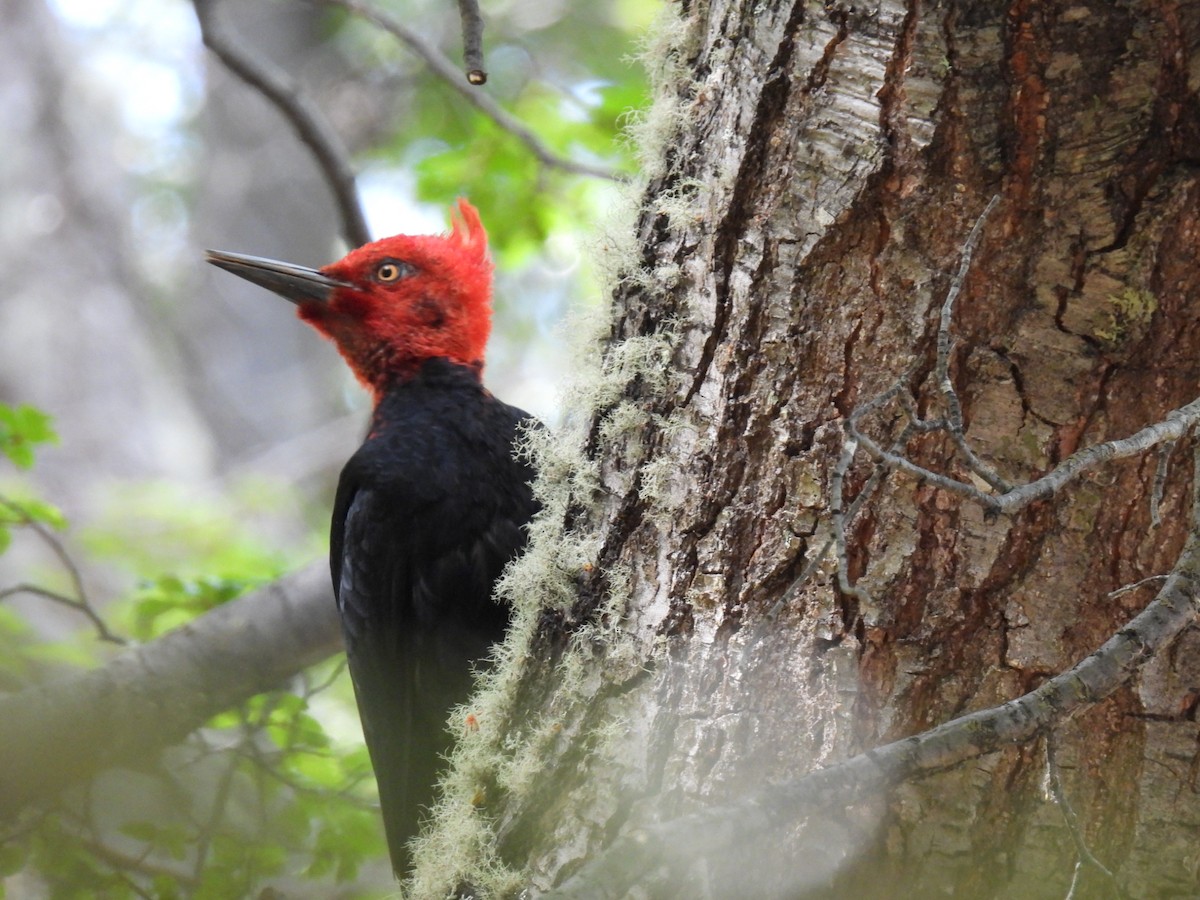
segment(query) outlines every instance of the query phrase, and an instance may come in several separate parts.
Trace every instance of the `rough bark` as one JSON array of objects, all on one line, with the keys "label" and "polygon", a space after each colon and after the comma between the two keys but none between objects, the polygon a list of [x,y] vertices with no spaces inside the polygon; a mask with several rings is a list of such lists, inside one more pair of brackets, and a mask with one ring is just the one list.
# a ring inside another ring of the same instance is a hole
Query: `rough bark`
[{"label": "rough bark", "polygon": [[[581,465],[597,467],[595,491],[577,490],[534,544],[571,540],[595,549],[572,571],[574,604],[541,616],[507,727],[497,728],[493,763],[468,750],[459,769],[480,786],[469,797],[493,819],[499,856],[533,890],[550,890],[632,828],[714,806],[1026,692],[1090,654],[1150,600],[1154,588],[1112,595],[1115,588],[1172,569],[1188,529],[1190,453],[1170,455],[1158,525],[1150,513],[1158,456],[1110,464],[1054,497],[999,518],[939,488],[894,474],[849,525],[846,574],[865,594],[839,591],[832,552],[801,580],[830,537],[830,489],[848,414],[904,377],[923,413],[936,415],[936,319],[968,233],[990,197],[998,195],[955,312],[951,374],[963,401],[967,438],[983,458],[1013,482],[1034,479],[1080,448],[1129,434],[1196,398],[1200,243],[1200,7],[1169,2],[758,4],[720,1],[682,5],[658,114],[672,125],[637,211],[638,258],[621,273],[603,368],[630,374],[622,389],[595,407]],[[773,831],[640,886],[650,896],[1062,897],[1073,883],[1081,842],[1114,876],[1081,865],[1077,895],[1154,897],[1195,894],[1200,825],[1196,795],[1198,632],[1192,627],[1149,663],[1132,685],[1055,729],[1054,790],[1048,790],[1046,743],[1036,740]],[[901,450],[920,465],[968,478],[946,435],[917,434]],[[865,419],[862,427],[885,445],[900,431],[894,404]],[[861,490],[872,468],[862,459],[847,474],[848,497]],[[537,779],[514,777],[513,757],[537,758]],[[457,877],[478,883],[487,873],[467,864]]]}]

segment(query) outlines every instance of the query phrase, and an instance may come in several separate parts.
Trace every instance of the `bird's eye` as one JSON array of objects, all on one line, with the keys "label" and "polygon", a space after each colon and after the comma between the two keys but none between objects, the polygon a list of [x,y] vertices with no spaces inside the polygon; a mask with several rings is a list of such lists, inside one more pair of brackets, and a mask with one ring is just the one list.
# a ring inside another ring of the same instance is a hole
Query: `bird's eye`
[{"label": "bird's eye", "polygon": [[405,263],[394,260],[388,260],[379,264],[375,271],[375,279],[382,283],[391,283],[399,280],[412,272],[412,267]]}]

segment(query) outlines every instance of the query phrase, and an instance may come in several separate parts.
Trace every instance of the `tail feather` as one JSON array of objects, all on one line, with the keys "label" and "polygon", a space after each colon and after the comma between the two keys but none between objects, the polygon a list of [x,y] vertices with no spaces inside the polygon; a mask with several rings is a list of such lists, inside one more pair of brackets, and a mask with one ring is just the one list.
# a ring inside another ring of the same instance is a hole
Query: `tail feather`
[{"label": "tail feather", "polygon": [[438,777],[454,739],[447,726],[448,710],[467,699],[472,684],[468,660],[462,659],[453,664],[410,650],[384,662],[362,659],[358,652],[350,663],[362,722],[378,786],[381,807],[393,870],[398,877],[404,877],[411,865],[410,845],[435,802]]}]

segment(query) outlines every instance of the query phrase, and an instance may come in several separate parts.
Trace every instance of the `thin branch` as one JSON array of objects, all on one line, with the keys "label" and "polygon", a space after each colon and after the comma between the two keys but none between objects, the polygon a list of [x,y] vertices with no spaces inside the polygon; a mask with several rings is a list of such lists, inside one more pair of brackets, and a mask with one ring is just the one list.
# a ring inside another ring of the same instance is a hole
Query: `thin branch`
[{"label": "thin branch", "polygon": [[[847,513],[843,517],[841,510],[844,500],[843,493],[844,479],[854,458],[854,440],[849,438],[843,443],[843,451],[836,466],[831,480],[830,501],[833,535],[821,550],[817,558],[807,566],[801,577],[806,580],[818,561],[828,552],[831,544],[837,547],[838,582],[840,590],[866,602],[873,614],[877,610],[868,591],[855,585],[846,590],[849,584],[848,551],[846,543],[846,525],[855,518],[860,508],[878,488],[888,471],[882,467],[877,467],[851,505]],[[914,415],[893,443],[893,452],[905,446],[913,434],[925,430],[923,426],[930,424],[917,419]],[[906,397],[900,394],[901,401]]]},{"label": "thin branch", "polygon": [[1129,437],[1098,444],[1078,451],[1042,477],[999,494],[985,493],[972,485],[923,467],[898,454],[885,450],[857,427],[860,415],[880,405],[877,401],[891,399],[898,388],[894,386],[869,404],[852,413],[844,423],[849,439],[853,439],[876,462],[892,470],[900,471],[976,502],[991,513],[1012,515],[1038,500],[1050,498],[1089,471],[1109,461],[1132,457],[1164,443],[1176,441],[1200,422],[1200,398],[1170,412],[1161,420],[1145,427]]},{"label": "thin branch", "polygon": [[[851,411],[842,424],[845,436],[840,457],[832,475],[830,504],[838,566],[838,584],[841,591],[869,602],[869,593],[850,583],[842,492],[845,477],[860,447],[884,471],[903,471],[920,480],[979,504],[990,516],[1014,513],[1037,500],[1052,497],[1085,473],[1109,460],[1130,457],[1157,446],[1161,447],[1151,499],[1151,520],[1158,525],[1159,507],[1167,475],[1167,459],[1176,441],[1200,422],[1200,398],[1167,414],[1165,418],[1128,437],[1104,443],[1080,450],[1045,475],[1024,485],[1013,485],[980,460],[966,439],[961,406],[949,372],[953,340],[951,329],[954,306],[962,290],[987,217],[999,201],[998,194],[986,205],[964,243],[959,266],[940,311],[935,376],[947,410],[946,418],[922,420],[907,389],[913,374],[911,370],[883,392]],[[995,493],[982,491],[975,485],[919,465],[900,452],[905,445],[899,442],[887,451],[861,430],[859,423],[868,413],[876,412],[895,399],[909,420],[904,433],[944,431],[949,434],[972,472],[991,486]]]},{"label": "thin branch", "polygon": [[1163,443],[1176,441],[1200,422],[1200,397],[1190,403],[1170,412],[1160,421],[1147,426],[1129,437],[1096,445],[1077,452],[1044,476],[1028,484],[1018,487],[996,499],[1001,511],[1010,514],[1037,500],[1052,496],[1087,472],[1108,461],[1132,457]]},{"label": "thin branch", "polygon": [[860,447],[877,463],[891,470],[905,472],[920,481],[928,482],[947,491],[958,494],[976,502],[992,513],[999,513],[1001,509],[998,497],[984,492],[972,485],[923,467],[913,462],[903,455],[882,449],[879,444],[859,430],[856,420],[856,416],[852,414],[843,423],[849,441],[853,441]]},{"label": "thin branch", "polygon": [[425,62],[429,69],[499,127],[521,141],[540,163],[546,166],[575,174],[617,181],[624,180],[620,174],[609,168],[575,161],[557,154],[546,146],[525,124],[509,113],[484,92],[472,90],[456,66],[442,53],[397,19],[358,0],[317,0],[327,5],[339,6],[371,22],[394,36]]},{"label": "thin branch", "polygon": [[[148,851],[135,855],[122,851],[104,842],[100,836],[96,835],[90,838],[84,838],[83,843],[88,852],[112,866],[112,872],[122,878],[129,887],[145,897],[156,896],[145,892],[126,873],[135,872],[148,878],[168,879],[171,884],[191,890],[195,888],[197,882],[194,877],[180,866],[149,859]],[[88,825],[88,829],[95,833],[95,826]]]},{"label": "thin branch", "polygon": [[[845,542],[844,534],[846,525],[854,521],[860,509],[879,487],[887,473],[886,469],[877,467],[841,517],[841,536],[839,540],[839,524],[837,518],[833,520],[833,533],[815,554],[809,558],[803,570],[778,597],[764,616],[756,633],[755,641],[748,642],[746,651],[773,626],[781,612],[790,604],[834,546],[841,547]],[[846,471],[841,468],[843,456],[835,468],[831,481],[831,509],[834,503],[844,504],[842,493]],[[911,435],[913,430],[910,425],[897,439],[896,446],[903,446]],[[849,577],[838,571],[839,587]],[[841,565],[842,556],[839,548],[838,564]]]},{"label": "thin branch", "polygon": [[218,779],[215,795],[212,800],[208,815],[198,830],[195,841],[195,858],[193,862],[192,880],[196,882],[200,881],[207,866],[214,837],[217,833],[224,817],[230,797],[234,778],[241,763],[237,753],[231,753]]},{"label": "thin branch", "polygon": [[1054,731],[1047,733],[1045,746],[1047,765],[1047,771],[1051,795],[1060,810],[1075,847],[1078,860],[1066,900],[1074,897],[1083,863],[1093,867],[1105,876],[1119,897],[1125,896],[1114,874],[1096,858],[1086,843],[1078,817],[1065,794],[1057,761],[1057,740]]},{"label": "thin branch", "polygon": [[1146,577],[1138,581],[1121,587],[1107,594],[1107,599],[1115,599],[1125,594],[1130,593],[1152,582],[1167,579],[1167,575],[1160,574]]},{"label": "thin branch", "polygon": [[348,151],[321,111],[302,91],[299,85],[287,72],[271,63],[263,55],[250,53],[222,25],[214,7],[214,0],[193,0],[204,43],[230,71],[260,93],[279,110],[289,122],[302,142],[309,148],[334,196],[342,222],[342,233],[351,248],[370,242],[370,233],[359,199]]},{"label": "thin branch", "polygon": [[[1162,447],[1151,498],[1151,520],[1158,525],[1158,508],[1167,473],[1166,459],[1173,444],[1200,423],[1200,397],[1128,437],[1102,443],[1080,450],[1039,478],[1022,485],[1011,485],[978,458],[964,437],[961,406],[949,375],[949,359],[953,344],[950,328],[954,304],[962,289],[985,219],[999,200],[994,196],[975,223],[964,245],[959,269],[953,279],[941,310],[938,335],[936,377],[949,413],[945,420],[923,421],[918,417],[910,399],[903,394],[909,376],[899,379],[893,386],[851,412],[843,422],[847,444],[865,451],[876,463],[894,471],[901,471],[979,504],[990,514],[1013,514],[1036,501],[1052,497],[1087,472],[1108,461],[1132,457],[1156,447]],[[913,424],[923,431],[946,430],[964,456],[971,471],[988,483],[995,491],[989,494],[971,484],[916,464],[898,452],[885,450],[859,428],[860,419],[897,397]]]},{"label": "thin branch", "polygon": [[[945,419],[921,420],[905,391],[911,372],[896,381],[890,388],[853,410],[842,423],[846,435],[844,449],[849,447],[851,458],[860,448],[880,466],[906,474],[977,503],[991,515],[1003,513],[1011,516],[1035,501],[1052,497],[1087,472],[1111,460],[1131,457],[1156,447],[1162,447],[1151,499],[1151,521],[1158,524],[1158,508],[1167,472],[1166,460],[1172,445],[1200,422],[1200,398],[1172,411],[1163,418],[1128,437],[1110,441],[1079,450],[1043,476],[1023,485],[1012,485],[980,460],[966,440],[960,403],[949,374],[949,360],[953,342],[950,329],[954,305],[962,289],[985,219],[999,200],[994,196],[977,220],[964,245],[959,268],[953,279],[940,312],[935,375],[948,412]],[[944,431],[949,434],[972,471],[990,485],[994,492],[984,492],[974,485],[921,466],[895,450],[885,450],[858,427],[864,415],[879,409],[896,398],[914,426],[920,431]]]},{"label": "thin branch", "polygon": [[81,573],[71,556],[58,538],[44,523],[40,521],[22,505],[6,497],[0,496],[0,503],[19,519],[21,525],[30,528],[51,551],[67,572],[76,595],[82,601],[86,601],[86,593]]},{"label": "thin branch", "polygon": [[304,688],[301,696],[307,701],[328,689],[341,677],[348,665],[346,657],[342,657],[332,668],[328,676],[315,685],[311,684],[308,671],[302,673],[302,680]]},{"label": "thin branch", "polygon": [[0,495],[0,505],[10,511],[18,520],[20,525],[29,528],[54,555],[68,575],[74,593],[73,597],[28,583],[20,583],[0,591],[0,601],[19,594],[28,594],[44,598],[65,606],[83,614],[94,626],[100,639],[121,646],[127,645],[128,640],[110,629],[107,623],[91,603],[80,571],[71,555],[55,533],[20,504]]},{"label": "thin branch", "polygon": [[1168,474],[1170,457],[1175,447],[1174,441],[1163,444],[1158,450],[1158,457],[1150,501],[1150,513],[1151,523],[1155,528],[1161,523],[1160,516],[1160,507],[1165,490],[1165,486]]},{"label": "thin branch", "polygon": [[26,594],[43,598],[81,613],[90,621],[95,628],[99,639],[121,646],[128,645],[128,640],[110,630],[106,622],[89,603],[39,586],[27,583],[19,583],[0,591],[0,602],[13,596]]},{"label": "thin branch", "polygon": [[976,221],[962,249],[959,267],[953,279],[940,312],[937,352],[936,376],[948,413],[948,430],[955,444],[964,457],[970,469],[998,491],[1003,493],[1010,489],[1008,482],[978,458],[966,440],[961,405],[949,373],[950,355],[953,348],[953,340],[950,330],[954,306],[966,280],[974,253],[982,236],[983,226],[988,216],[998,204],[1000,198],[998,194],[993,196]]},{"label": "thin branch", "polygon": [[[908,380],[906,376],[897,380],[890,388],[853,410],[843,422],[847,443],[851,442],[860,447],[877,463],[891,470],[904,472],[921,481],[927,481],[945,490],[962,495],[980,504],[992,512],[1000,512],[997,498],[969,484],[918,465],[894,450],[885,450],[875,441],[859,429],[859,421],[867,414],[882,407],[889,401],[902,395]],[[911,422],[923,431],[930,430],[929,423],[914,418]]]},{"label": "thin branch", "polygon": [[839,590],[844,594],[855,597],[864,606],[873,611],[875,605],[871,596],[864,588],[851,584],[849,576],[849,562],[846,538],[846,519],[843,511],[844,497],[844,478],[853,460],[856,450],[856,444],[851,438],[844,442],[842,452],[833,474],[831,484],[831,513],[837,557],[837,574]]},{"label": "thin branch", "polygon": [[477,0],[458,0],[464,43],[464,61],[466,69],[466,78],[471,85],[479,86],[487,82],[487,74],[484,68],[482,49],[482,36],[484,24]]},{"label": "thin branch", "polygon": [[[243,742],[232,748],[230,752],[237,755],[249,764],[255,767],[255,771],[265,775],[280,784],[299,794],[316,797],[339,799],[358,809],[365,810],[378,810],[378,803],[360,797],[356,793],[359,786],[373,778],[371,771],[367,769],[347,780],[335,791],[325,787],[318,788],[298,781],[289,774],[277,767],[276,760],[280,754],[267,755],[255,742]],[[321,754],[310,753],[307,755],[320,758]]]}]

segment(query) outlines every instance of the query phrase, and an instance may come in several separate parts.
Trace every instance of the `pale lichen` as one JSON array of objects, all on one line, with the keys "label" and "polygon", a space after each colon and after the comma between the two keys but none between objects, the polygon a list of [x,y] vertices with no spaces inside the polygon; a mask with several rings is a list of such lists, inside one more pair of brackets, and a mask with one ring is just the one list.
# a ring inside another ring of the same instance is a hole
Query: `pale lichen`
[{"label": "pale lichen", "polygon": [[[651,333],[611,342],[611,310],[595,309],[574,315],[567,328],[575,363],[562,399],[567,418],[557,430],[533,428],[523,436],[521,451],[534,460],[539,473],[533,487],[543,509],[530,525],[528,550],[508,567],[497,586],[497,593],[513,605],[514,617],[507,640],[494,648],[491,664],[480,674],[477,693],[451,716],[449,727],[458,738],[429,827],[414,846],[415,872],[404,887],[410,897],[443,897],[461,883],[471,883],[480,896],[502,896],[518,890],[520,876],[500,863],[494,852],[494,822],[483,812],[491,801],[487,790],[502,790],[516,806],[544,774],[543,762],[560,740],[575,739],[572,711],[596,692],[599,677],[625,677],[642,665],[638,650],[620,629],[630,595],[630,573],[617,564],[600,573],[604,589],[598,605],[576,629],[555,670],[554,693],[543,710],[522,711],[521,729],[505,733],[529,659],[528,652],[544,610],[568,611],[577,598],[580,575],[595,572],[599,548],[588,512],[597,509],[606,495],[600,463],[619,455],[629,466],[642,463],[644,429],[663,422],[649,411],[654,400],[679,386],[672,364],[677,340],[671,321]],[[681,278],[678,265],[644,269],[633,223],[644,184],[664,176],[664,145],[674,138],[686,117],[687,72],[683,61],[694,25],[667,8],[639,54],[650,71],[655,98],[647,111],[631,117],[628,133],[642,166],[642,182],[627,189],[625,209],[603,225],[593,253],[608,297],[633,284],[649,300],[674,288]],[[695,185],[662,197],[670,221],[694,218]],[[591,741],[610,739],[616,727],[600,725]],[[653,470],[645,488],[657,496],[659,479]],[[594,665],[601,647],[605,666]],[[588,448],[593,430],[598,439]]]},{"label": "pale lichen", "polygon": [[1101,323],[1095,329],[1095,336],[1109,345],[1114,347],[1142,335],[1158,308],[1158,300],[1151,291],[1128,286],[1108,298],[1108,308],[1103,311]]}]

